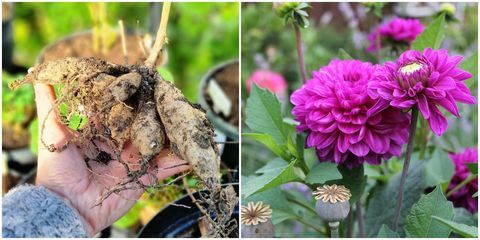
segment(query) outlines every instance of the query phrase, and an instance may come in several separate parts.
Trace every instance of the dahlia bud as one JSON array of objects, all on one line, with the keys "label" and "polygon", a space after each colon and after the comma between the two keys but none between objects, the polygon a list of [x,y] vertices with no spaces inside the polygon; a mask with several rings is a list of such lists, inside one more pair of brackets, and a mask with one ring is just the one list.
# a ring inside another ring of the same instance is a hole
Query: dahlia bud
[{"label": "dahlia bud", "polygon": [[262,202],[250,202],[245,206],[241,206],[241,222],[242,226],[241,231],[241,237],[246,238],[274,238],[274,227],[271,218],[272,211],[269,205],[265,204]]},{"label": "dahlia bud", "polygon": [[308,14],[305,10],[310,7],[307,3],[301,2],[275,2],[277,3],[273,3],[273,8],[278,16],[282,18],[287,22],[291,20],[293,24],[298,26],[304,28],[308,27],[309,24],[308,19]]},{"label": "dahlia bud", "polygon": [[454,5],[450,3],[443,3],[440,5],[440,9],[436,15],[438,16],[442,14],[445,14],[445,20],[448,22],[456,22],[459,20],[455,18],[456,9],[455,5]]}]

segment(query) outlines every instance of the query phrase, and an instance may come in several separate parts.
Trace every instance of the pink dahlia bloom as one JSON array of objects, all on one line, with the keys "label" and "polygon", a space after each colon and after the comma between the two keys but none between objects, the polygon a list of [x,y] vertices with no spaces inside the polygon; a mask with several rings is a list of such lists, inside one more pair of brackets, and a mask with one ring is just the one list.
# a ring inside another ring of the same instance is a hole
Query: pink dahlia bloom
[{"label": "pink dahlia bloom", "polygon": [[367,93],[367,84],[372,81],[375,72],[380,66],[356,60],[333,60],[325,67],[313,72],[313,78],[292,94],[291,101],[295,106],[292,111],[296,121],[300,123],[297,127],[297,132],[308,132],[306,147],[315,147],[318,158],[322,161],[329,161],[351,167],[357,166],[365,162],[372,164],[379,164],[382,158],[386,160],[394,155],[398,157],[401,153],[402,146],[407,140],[409,119],[409,115],[403,113],[397,108],[387,108],[373,115],[367,116],[367,111],[374,106],[375,102]]},{"label": "pink dahlia bloom", "polygon": [[368,92],[371,97],[379,100],[374,108],[369,110],[369,114],[373,115],[387,107],[392,106],[402,109],[409,109],[417,105],[422,115],[428,122],[432,130],[437,136],[441,136],[446,130],[448,125],[446,119],[437,106],[441,106],[454,115],[458,117],[460,116],[456,103],[457,101],[463,103],[472,104],[476,101],[463,81],[473,77],[470,73],[459,68],[458,65],[462,60],[462,56],[449,56],[447,50],[434,50],[427,48],[423,52],[412,50],[407,51],[402,54],[396,62],[387,62],[377,73],[374,81],[369,82]]},{"label": "pink dahlia bloom", "polygon": [[285,96],[287,88],[287,84],[283,76],[275,72],[267,70],[256,70],[250,77],[247,81],[247,89],[249,93],[254,82],[259,88],[266,89],[275,94],[279,97],[282,98]]},{"label": "pink dahlia bloom", "polygon": [[409,48],[411,44],[416,38],[419,35],[423,32],[424,28],[421,22],[417,19],[411,19],[395,18],[387,23],[375,28],[369,36],[369,39],[371,43],[367,50],[370,51],[377,51],[376,40],[377,34],[381,35],[380,36],[380,47],[386,44],[407,46],[405,47]]},{"label": "pink dahlia bloom", "polygon": [[[465,163],[475,162],[476,164],[478,161],[478,152],[476,147],[471,148],[467,148],[463,153],[455,154],[450,154],[450,156],[455,165],[455,173],[447,190],[447,192],[451,190],[459,184],[468,177],[470,173]],[[478,204],[476,199],[471,196],[478,191],[478,178],[474,179],[447,198],[452,201],[455,207],[462,207],[475,214],[478,210]]]}]

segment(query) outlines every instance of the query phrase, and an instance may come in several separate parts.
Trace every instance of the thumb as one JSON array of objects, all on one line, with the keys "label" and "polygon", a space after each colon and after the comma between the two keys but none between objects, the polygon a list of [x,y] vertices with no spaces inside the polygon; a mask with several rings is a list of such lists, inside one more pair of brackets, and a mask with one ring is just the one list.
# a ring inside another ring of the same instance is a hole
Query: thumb
[{"label": "thumb", "polygon": [[53,144],[58,147],[58,145],[64,143],[71,138],[71,136],[66,126],[62,124],[58,116],[56,108],[55,99],[55,93],[52,86],[45,84],[35,83],[34,86],[36,107],[37,109],[37,114],[39,122],[39,141],[43,142],[40,146]]}]

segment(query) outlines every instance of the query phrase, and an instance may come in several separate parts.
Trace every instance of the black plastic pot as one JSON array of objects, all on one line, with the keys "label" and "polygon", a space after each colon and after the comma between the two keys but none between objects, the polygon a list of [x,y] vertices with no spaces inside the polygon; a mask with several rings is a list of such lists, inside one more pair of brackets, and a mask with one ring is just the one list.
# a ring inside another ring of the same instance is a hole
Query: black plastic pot
[{"label": "black plastic pot", "polygon": [[199,88],[198,101],[205,110],[206,108],[208,118],[211,120],[216,130],[217,130],[223,133],[230,139],[237,141],[239,140],[239,131],[238,127],[234,126],[215,113],[207,102],[205,98],[205,88],[212,77],[223,69],[230,65],[234,64],[238,64],[238,60],[236,59],[234,60],[230,60],[217,65],[209,70],[209,71],[202,79]]},{"label": "black plastic pot", "polygon": [[[197,238],[201,237],[198,225],[198,220],[202,215],[202,214],[191,200],[190,196],[185,196],[175,202],[176,205],[169,205],[160,211],[148,224],[143,227],[138,236],[140,238],[166,238],[189,237]],[[231,218],[235,218],[239,223],[239,207],[237,203]],[[236,184],[232,184],[238,195],[238,183]],[[195,198],[199,198],[198,192],[193,194]],[[189,209],[178,205],[185,205],[190,207]],[[230,236],[233,237],[238,237],[238,231],[236,231],[237,236]]]}]

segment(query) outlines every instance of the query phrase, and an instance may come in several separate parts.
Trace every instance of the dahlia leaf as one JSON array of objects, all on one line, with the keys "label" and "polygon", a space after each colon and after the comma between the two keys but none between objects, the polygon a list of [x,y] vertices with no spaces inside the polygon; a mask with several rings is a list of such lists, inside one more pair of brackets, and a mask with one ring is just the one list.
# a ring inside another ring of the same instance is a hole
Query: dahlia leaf
[{"label": "dahlia leaf", "polygon": [[305,182],[307,183],[314,184],[322,184],[326,182],[332,180],[341,179],[342,177],[341,173],[337,169],[336,165],[330,162],[325,162],[318,164],[312,168],[305,178]]},{"label": "dahlia leaf", "polygon": [[[376,237],[383,223],[389,226],[393,223],[401,176],[400,172],[391,177],[386,185],[376,187],[369,196],[370,199],[368,205],[365,215],[366,237]],[[405,189],[398,229],[402,229],[405,222],[405,217],[414,203],[419,199],[425,188],[424,173],[424,167],[423,162],[417,160],[411,164],[408,173],[408,177],[405,184]],[[404,232],[399,230],[398,234],[402,237],[404,236]]]},{"label": "dahlia leaf", "polygon": [[267,90],[263,90],[256,86],[256,84],[252,84],[252,88],[250,96],[247,101],[246,112],[247,120],[246,118],[246,123],[253,131],[270,135],[279,145],[286,144],[287,136],[281,112],[281,105],[276,96]]},{"label": "dahlia leaf", "polygon": [[426,48],[438,49],[443,41],[445,29],[445,14],[442,14],[438,17],[426,27],[422,34],[419,35],[412,44],[412,50],[417,50],[422,51]]},{"label": "dahlia leaf", "polygon": [[342,166],[337,166],[338,170],[342,176],[342,179],[329,181],[326,183],[330,185],[332,184],[343,185],[350,190],[352,195],[349,201],[352,204],[359,200],[363,193],[366,185],[367,177],[364,173],[364,168],[362,164],[360,166],[349,169],[348,167]]},{"label": "dahlia leaf", "polygon": [[475,214],[470,213],[469,211],[464,208],[460,207],[456,208],[454,208],[454,216],[453,220],[454,222],[463,224],[468,225],[477,225],[477,215]]},{"label": "dahlia leaf", "polygon": [[450,221],[440,217],[434,216],[432,216],[432,218],[446,226],[447,226],[454,232],[466,238],[478,238],[478,228],[474,226],[470,226],[463,224]]},{"label": "dahlia leaf", "polygon": [[288,164],[282,161],[271,161],[266,165],[257,171],[256,173],[262,173],[262,175],[250,177],[244,189],[242,189],[242,193],[246,197],[281,185],[285,183],[292,182],[300,179],[295,172],[295,167],[296,161],[294,160]]},{"label": "dahlia leaf", "polygon": [[263,144],[264,145],[271,151],[276,155],[287,161],[289,161],[291,157],[290,156],[285,150],[285,145],[279,145],[271,136],[267,134],[257,133],[242,133],[243,136],[251,138]]},{"label": "dahlia leaf", "polygon": [[399,238],[399,234],[390,229],[387,225],[383,224],[382,225],[377,236],[377,238]]},{"label": "dahlia leaf", "polygon": [[445,225],[433,220],[432,217],[437,216],[449,221],[453,219],[454,213],[453,204],[446,199],[439,185],[432,192],[426,195],[423,195],[417,203],[413,205],[409,215],[407,216],[405,229],[407,237],[428,238],[448,238],[452,230],[447,226]]},{"label": "dahlia leaf", "polygon": [[460,64],[459,67],[464,70],[470,72],[473,76],[471,80],[467,80],[470,82],[474,82],[473,79],[475,79],[477,77],[478,71],[478,51],[476,51],[473,55],[468,58],[463,60]]},{"label": "dahlia leaf", "polygon": [[340,48],[338,52],[339,58],[342,60],[353,60],[353,57],[342,48]]},{"label": "dahlia leaf", "polygon": [[445,183],[450,181],[455,172],[455,167],[453,163],[447,154],[439,148],[437,148],[430,159],[427,161],[425,169],[426,182],[427,186],[435,186],[439,184]]},{"label": "dahlia leaf", "polygon": [[466,163],[468,170],[473,174],[478,174],[478,163],[472,162],[468,162],[470,163]]}]

